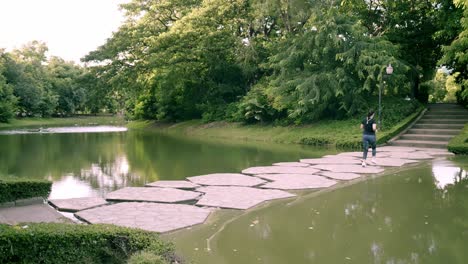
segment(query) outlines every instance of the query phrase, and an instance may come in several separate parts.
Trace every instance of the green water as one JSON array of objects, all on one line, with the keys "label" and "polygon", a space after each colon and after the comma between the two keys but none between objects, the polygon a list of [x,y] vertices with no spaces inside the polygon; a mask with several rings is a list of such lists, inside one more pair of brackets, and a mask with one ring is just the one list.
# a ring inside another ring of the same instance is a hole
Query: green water
[{"label": "green water", "polygon": [[[210,264],[235,264],[266,263],[270,264],[335,263],[373,263],[392,264],[415,263],[468,263],[468,181],[466,173],[468,166],[467,156],[425,162],[403,169],[393,170],[385,175],[351,182],[331,190],[315,192],[302,192],[295,198],[265,203],[248,211],[230,210],[218,210],[210,216],[207,223],[165,235],[166,239],[174,241],[180,254],[191,263]],[[36,134],[0,135],[0,177],[23,177],[53,180],[54,184],[50,198],[62,198],[102,196],[111,191],[127,186],[140,186],[157,180],[182,179],[189,176],[220,172],[238,172],[247,167],[322,156],[336,151],[308,147],[239,142],[215,141],[204,141],[170,136],[149,132],[138,132],[131,131],[115,133]]]},{"label": "green water", "polygon": [[0,135],[0,177],[8,176],[29,178],[48,179],[54,182],[50,198],[66,198],[103,196],[107,193],[126,186],[142,186],[147,183],[159,180],[178,180],[187,177],[210,173],[229,172],[237,173],[246,168],[259,165],[270,165],[275,162],[288,161],[296,161],[301,158],[308,157],[316,157],[335,152],[331,150],[318,150],[308,147],[255,143],[215,141],[205,141],[175,137],[150,132],[132,131],[115,133],[16,134],[8,135]]},{"label": "green water", "polygon": [[190,232],[182,231],[166,236],[175,242],[181,254],[197,263],[265,263],[272,264],[295,263],[435,263],[468,263],[468,181],[466,173],[468,166],[468,158],[462,157],[451,161],[438,160],[420,164],[409,169],[395,172],[376,178],[371,178],[329,191],[307,194],[297,199],[284,200],[246,212],[224,211],[217,212],[208,225],[194,227]]}]

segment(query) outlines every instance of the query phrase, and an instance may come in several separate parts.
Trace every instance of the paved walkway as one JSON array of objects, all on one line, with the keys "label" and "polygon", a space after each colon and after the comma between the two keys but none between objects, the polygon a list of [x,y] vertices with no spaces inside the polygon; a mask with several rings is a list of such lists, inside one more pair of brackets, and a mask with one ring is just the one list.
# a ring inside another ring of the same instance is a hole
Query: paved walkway
[{"label": "paved walkway", "polygon": [[[347,152],[334,155],[328,155],[318,159],[305,159],[295,162],[288,162],[276,163],[271,166],[254,167],[243,170],[241,174],[221,173],[188,177],[186,181],[161,181],[150,183],[145,187],[127,187],[108,194],[106,198],[81,198],[58,200],[50,200],[49,203],[61,211],[75,212],[75,216],[85,222],[93,224],[98,223],[105,223],[138,228],[163,233],[203,223],[213,211],[222,208],[241,210],[246,210],[268,201],[278,199],[294,199],[297,194],[291,191],[308,189],[312,190],[328,188],[353,180],[370,175],[381,174],[389,167],[400,167],[441,156],[454,155],[444,150],[386,146],[378,148],[377,162],[366,167],[360,165],[361,152]],[[22,211],[23,218],[10,213],[3,213],[18,222],[38,222],[33,215],[42,215],[25,207],[15,209]],[[59,219],[52,217],[42,219],[46,221],[55,221]],[[2,215],[0,210],[0,223]]]},{"label": "paved walkway", "polygon": [[36,204],[34,205],[20,206],[16,207],[4,208],[0,208],[0,223],[9,224],[30,223],[47,222],[64,223],[68,223],[72,221],[68,219],[61,214],[46,204]]}]

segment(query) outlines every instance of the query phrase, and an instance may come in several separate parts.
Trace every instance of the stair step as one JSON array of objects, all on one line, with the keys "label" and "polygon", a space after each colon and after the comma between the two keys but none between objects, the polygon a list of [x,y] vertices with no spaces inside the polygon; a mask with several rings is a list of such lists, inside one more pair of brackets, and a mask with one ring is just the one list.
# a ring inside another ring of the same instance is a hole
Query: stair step
[{"label": "stair step", "polygon": [[427,115],[448,115],[446,116],[455,115],[461,115],[468,116],[468,112],[465,110],[450,110],[439,111],[429,110],[428,112],[427,110]]},{"label": "stair step", "polygon": [[451,115],[447,116],[443,115],[439,115],[425,114],[422,119],[437,119],[448,118],[453,120],[454,119],[461,120],[465,122],[468,122],[468,116],[466,115]]},{"label": "stair step", "polygon": [[442,135],[422,134],[404,134],[404,135],[400,137],[400,139],[405,140],[418,140],[429,141],[448,142],[454,136],[452,135]]},{"label": "stair step", "polygon": [[458,109],[459,108],[464,109],[463,106],[462,106],[458,104],[428,104],[428,108],[438,108],[436,109],[443,108],[441,109],[447,108],[451,109],[454,108]]},{"label": "stair step", "polygon": [[435,129],[439,128],[444,129],[462,129],[464,126],[464,124],[416,124],[412,127],[416,128],[425,129],[429,129],[433,128]]},{"label": "stair step", "polygon": [[407,134],[420,134],[439,135],[457,135],[461,132],[460,131],[459,129],[422,129],[412,128],[407,131]]},{"label": "stair step", "polygon": [[448,144],[447,142],[436,142],[432,141],[414,140],[396,140],[391,143],[391,145],[395,146],[399,146],[418,147],[431,148],[446,149]]},{"label": "stair step", "polygon": [[427,119],[424,117],[418,121],[418,124],[432,124],[430,123],[439,124],[464,124],[466,123],[464,119]]}]

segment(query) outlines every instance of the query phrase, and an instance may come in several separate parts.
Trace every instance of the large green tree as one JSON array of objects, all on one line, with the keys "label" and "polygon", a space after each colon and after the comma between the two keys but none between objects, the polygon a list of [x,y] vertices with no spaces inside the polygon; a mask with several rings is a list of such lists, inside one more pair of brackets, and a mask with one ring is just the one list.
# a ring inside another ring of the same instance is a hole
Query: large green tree
[{"label": "large green tree", "polygon": [[427,101],[429,92],[420,87],[420,83],[430,80],[434,77],[437,67],[437,63],[442,54],[441,51],[441,46],[448,43],[454,39],[454,32],[457,32],[459,15],[451,0],[355,0],[343,0],[343,5],[354,13],[358,18],[362,20],[369,33],[375,36],[384,36],[390,41],[401,48],[398,57],[399,59],[406,62],[412,69],[408,73],[408,78],[411,82],[413,96],[424,102]]},{"label": "large green tree", "polygon": [[58,57],[53,57],[48,60],[47,68],[46,69],[51,87],[51,91],[58,96],[58,102],[55,111],[61,115],[69,115],[73,114],[77,111],[81,111],[85,110],[86,92],[85,88],[80,86],[79,79],[84,73],[82,68],[71,62],[67,62]]},{"label": "large green tree", "polygon": [[6,122],[13,117],[16,105],[16,96],[14,98],[12,86],[7,83],[7,79],[5,78],[4,73],[6,69],[6,55],[3,50],[0,50],[0,122]]},{"label": "large green tree", "polygon": [[[105,44],[84,58],[99,85],[91,93],[112,99],[120,109],[125,108],[132,117],[175,121],[202,117],[208,120],[232,118],[247,121],[285,119],[299,123],[325,117],[351,116],[363,110],[378,92],[379,87],[385,82],[383,94],[404,97],[411,94],[423,101],[428,97],[419,84],[433,77],[442,44],[450,42],[458,33],[457,10],[451,0],[320,0],[185,0],[133,0],[121,6],[128,17],[126,22]],[[391,78],[384,80],[384,67],[391,62],[395,70]]]},{"label": "large green tree", "polygon": [[278,51],[270,57],[269,66],[273,71],[267,88],[266,94],[272,98],[274,108],[287,114],[288,118],[297,121],[309,121],[325,116],[332,117],[355,114],[367,106],[366,100],[370,95],[375,94],[383,76],[383,66],[392,63],[397,70],[392,82],[397,84],[387,93],[406,94],[409,87],[404,82],[404,75],[408,68],[404,63],[396,59],[398,48],[381,37],[370,36],[360,22],[337,9],[328,9],[318,10],[306,23],[303,30],[292,38],[288,38],[278,46]]},{"label": "large green tree", "polygon": [[461,90],[457,93],[457,98],[460,102],[466,106],[468,106],[468,0],[459,0],[455,1],[458,6],[464,9],[463,16],[461,20],[461,28],[460,32],[454,41],[449,45],[443,48],[444,55],[440,61],[440,63],[446,65],[452,70],[456,77],[456,82],[461,85]]},{"label": "large green tree", "polygon": [[48,49],[44,42],[33,41],[26,44],[21,48],[11,51],[7,64],[6,76],[7,80],[13,87],[15,96],[18,97],[18,107],[20,112],[26,115],[34,115],[49,116],[54,113],[58,101],[58,97],[51,89],[51,85],[48,79],[47,71],[45,65],[47,60],[46,53]]}]

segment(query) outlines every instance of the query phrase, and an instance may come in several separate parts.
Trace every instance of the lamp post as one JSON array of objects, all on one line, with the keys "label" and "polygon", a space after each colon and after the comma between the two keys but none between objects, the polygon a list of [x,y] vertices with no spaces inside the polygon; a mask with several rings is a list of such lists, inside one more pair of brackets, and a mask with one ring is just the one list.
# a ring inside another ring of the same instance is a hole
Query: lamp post
[{"label": "lamp post", "polygon": [[391,75],[393,72],[393,68],[390,63],[386,68],[386,72],[383,75],[381,79],[380,87],[379,92],[379,118],[378,122],[379,128],[380,130],[382,128],[382,124],[381,105],[381,101],[383,86],[383,81],[384,77],[387,77],[387,75]]}]

